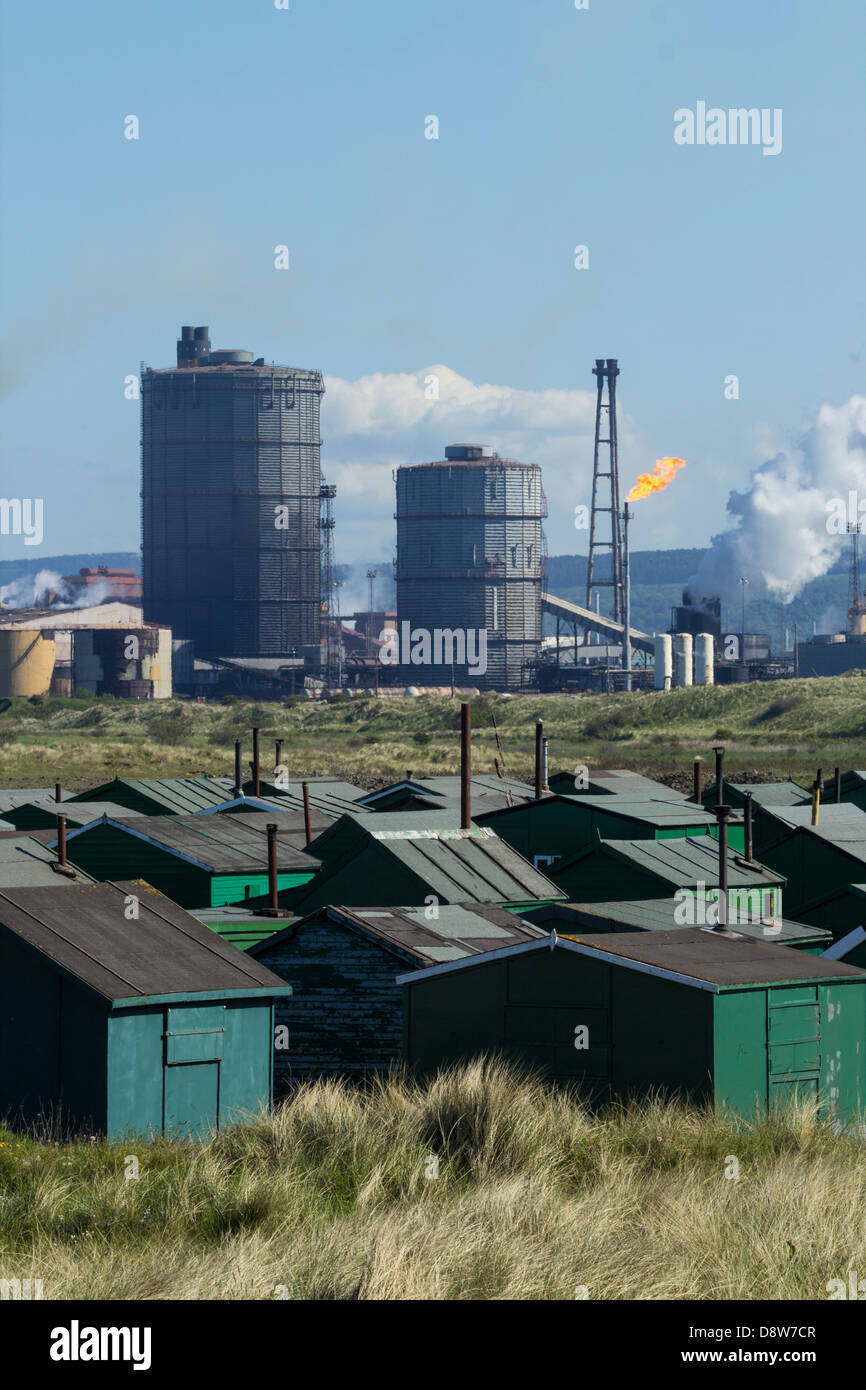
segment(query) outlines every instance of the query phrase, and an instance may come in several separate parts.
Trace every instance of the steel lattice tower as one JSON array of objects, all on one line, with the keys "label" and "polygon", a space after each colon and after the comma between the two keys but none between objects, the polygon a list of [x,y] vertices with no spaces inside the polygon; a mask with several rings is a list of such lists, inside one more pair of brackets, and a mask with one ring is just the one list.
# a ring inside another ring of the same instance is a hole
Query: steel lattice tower
[{"label": "steel lattice tower", "polygon": [[[597,395],[594,446],[592,497],[586,591],[586,608],[592,608],[593,591],[603,588],[613,588],[612,616],[615,621],[623,622],[625,606],[623,563],[623,541],[619,494],[616,408],[616,381],[619,371],[616,359],[597,359],[592,373],[597,377]],[[611,555],[610,577],[598,578],[595,573],[596,551],[609,550]],[[599,517],[610,515],[610,540],[598,539]],[[605,423],[607,427],[607,437],[602,436]],[[607,456],[603,453],[602,446],[608,446]],[[607,397],[605,401],[605,383],[607,387]]]},{"label": "steel lattice tower", "polygon": [[320,527],[322,535],[321,550],[321,609],[324,641],[323,668],[324,679],[328,686],[333,686],[339,677],[341,633],[339,622],[335,623],[335,610],[340,611],[334,588],[334,557],[333,534],[334,530],[333,503],[337,491],[336,486],[322,482],[319,493],[321,506]]}]

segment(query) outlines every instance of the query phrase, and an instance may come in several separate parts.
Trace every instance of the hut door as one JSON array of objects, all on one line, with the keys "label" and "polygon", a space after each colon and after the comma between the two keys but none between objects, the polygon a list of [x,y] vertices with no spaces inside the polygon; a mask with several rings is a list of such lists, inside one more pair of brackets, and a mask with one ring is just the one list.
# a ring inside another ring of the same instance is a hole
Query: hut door
[{"label": "hut door", "polygon": [[817,1098],[821,1051],[820,1014],[816,986],[807,986],[791,989],[769,991],[769,1101],[771,1106],[783,1105],[792,1100]]},{"label": "hut door", "polygon": [[172,1065],[165,1068],[165,1131],[179,1137],[203,1136],[218,1128],[219,1108],[219,1062]]},{"label": "hut door", "polygon": [[225,1005],[181,1006],[167,1009],[165,1039],[164,1130],[175,1134],[203,1135],[219,1127],[219,1099],[220,1071],[225,1030]]}]

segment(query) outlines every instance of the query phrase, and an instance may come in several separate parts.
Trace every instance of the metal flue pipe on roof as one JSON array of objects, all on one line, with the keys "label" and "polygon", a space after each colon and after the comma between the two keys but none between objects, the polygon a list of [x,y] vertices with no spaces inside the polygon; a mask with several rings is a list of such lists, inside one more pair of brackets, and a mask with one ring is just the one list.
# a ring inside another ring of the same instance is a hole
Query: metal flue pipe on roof
[{"label": "metal flue pipe on roof", "polygon": [[702,760],[699,756],[694,758],[693,771],[693,801],[699,805],[701,804],[702,794]]},{"label": "metal flue pipe on roof", "polygon": [[312,838],[311,809],[309,787],[308,782],[304,781],[302,784],[303,808],[304,813],[305,841],[307,845],[311,842]]},{"label": "metal flue pipe on roof", "polygon": [[545,792],[549,791],[549,739],[545,736],[542,741],[542,791]]},{"label": "metal flue pipe on roof", "polygon": [[240,740],[235,740],[235,747],[234,770],[234,795],[236,798],[242,795],[243,780],[242,775],[242,746]]},{"label": "metal flue pipe on roof", "polygon": [[540,800],[543,790],[543,720],[537,719],[535,729],[535,798]]},{"label": "metal flue pipe on roof", "polygon": [[713,930],[726,930],[728,918],[728,845],[727,822],[732,810],[729,806],[722,804],[717,804],[715,810],[718,826],[719,880],[719,919]]},{"label": "metal flue pipe on roof", "polygon": [[281,765],[281,752],[284,739],[277,739],[275,742],[275,778],[278,774],[278,770]]},{"label": "metal flue pipe on roof", "polygon": [[55,785],[55,802],[59,803],[62,799],[62,787],[59,781]]},{"label": "metal flue pipe on roof", "polygon": [[821,796],[821,786],[817,778],[813,785],[812,794],[811,825],[815,827],[819,825],[820,804]]},{"label": "metal flue pipe on roof", "polygon": [[715,785],[716,807],[720,806],[723,801],[724,759],[724,746],[714,746],[715,760]]},{"label": "metal flue pipe on roof", "polygon": [[57,819],[58,834],[57,847],[57,861],[60,866],[67,867],[67,820],[65,814],[58,814]]},{"label": "metal flue pipe on roof", "polygon": [[252,731],[253,739],[253,758],[252,762],[253,792],[254,796],[260,797],[260,767],[259,728],[254,726]]},{"label": "metal flue pipe on roof", "polygon": [[841,803],[841,768],[837,766],[834,770],[834,799],[836,804]]},{"label": "metal flue pipe on roof", "polygon": [[277,825],[270,822],[267,826],[268,862],[269,906],[275,913],[278,909],[278,881],[277,858]]},{"label": "metal flue pipe on roof", "polygon": [[750,863],[753,859],[753,799],[752,794],[747,792],[744,796],[744,858]]},{"label": "metal flue pipe on roof", "polygon": [[471,705],[463,701],[461,705],[461,828],[467,830],[471,828]]}]

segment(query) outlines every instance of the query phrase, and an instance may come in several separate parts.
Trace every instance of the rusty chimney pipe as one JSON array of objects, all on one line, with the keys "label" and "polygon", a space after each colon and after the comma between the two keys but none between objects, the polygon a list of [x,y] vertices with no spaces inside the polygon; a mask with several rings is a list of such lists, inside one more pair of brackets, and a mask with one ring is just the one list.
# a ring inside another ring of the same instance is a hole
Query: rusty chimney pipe
[{"label": "rusty chimney pipe", "polygon": [[751,793],[745,793],[744,800],[744,858],[751,863],[753,859],[753,799]]},{"label": "rusty chimney pipe", "polygon": [[235,747],[234,770],[234,795],[236,798],[241,796],[243,787],[242,770],[242,746],[240,740],[235,740]]},{"label": "rusty chimney pipe", "polygon": [[545,792],[549,791],[549,767],[548,738],[544,737],[542,741],[542,790]]},{"label": "rusty chimney pipe", "polygon": [[307,845],[312,841],[311,812],[309,786],[308,782],[304,781],[302,787],[305,833]]},{"label": "rusty chimney pipe", "polygon": [[727,822],[732,809],[728,806],[720,803],[714,808],[718,824],[719,870],[719,921],[713,930],[726,930],[728,918],[728,860],[727,855],[728,845]]},{"label": "rusty chimney pipe", "polygon": [[252,763],[253,785],[253,793],[255,797],[260,797],[260,766],[259,731],[259,727],[253,727],[253,759]]},{"label": "rusty chimney pipe", "polygon": [[543,720],[537,719],[535,729],[535,799],[541,799],[543,786]]},{"label": "rusty chimney pipe", "polygon": [[275,742],[275,774],[276,776],[276,771],[281,765],[281,752],[284,739],[277,739]]},{"label": "rusty chimney pipe", "polygon": [[717,807],[723,804],[724,756],[724,746],[714,746],[715,759],[716,803]]},{"label": "rusty chimney pipe", "polygon": [[702,796],[702,761],[700,757],[695,757],[693,768],[693,801],[699,805],[701,804]]},{"label": "rusty chimney pipe", "polygon": [[57,819],[58,832],[57,855],[57,860],[58,864],[65,867],[67,864],[66,841],[67,819],[65,814],[58,814]]},{"label": "rusty chimney pipe", "polygon": [[461,828],[467,830],[471,828],[471,707],[469,703],[463,702],[461,706]]},{"label": "rusty chimney pipe", "polygon": [[60,803],[62,800],[62,787],[59,781],[55,785],[55,802]]},{"label": "rusty chimney pipe", "polygon": [[824,782],[822,769],[818,767],[817,774],[816,784],[820,793],[823,797],[824,787]]},{"label": "rusty chimney pipe", "polygon": [[277,858],[277,825],[270,822],[267,826],[268,865],[269,902],[269,907],[275,913],[278,909],[278,881]]},{"label": "rusty chimney pipe", "polygon": [[842,799],[841,792],[841,768],[837,766],[834,770],[834,799],[836,804],[840,804]]}]

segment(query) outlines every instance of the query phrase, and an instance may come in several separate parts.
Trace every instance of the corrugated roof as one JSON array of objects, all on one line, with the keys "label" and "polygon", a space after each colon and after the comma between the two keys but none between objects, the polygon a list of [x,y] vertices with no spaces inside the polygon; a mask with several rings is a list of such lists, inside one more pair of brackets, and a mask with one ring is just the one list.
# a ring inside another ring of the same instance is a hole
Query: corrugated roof
[{"label": "corrugated roof", "polygon": [[757,784],[730,782],[725,779],[724,784],[725,788],[731,787],[742,796],[750,793],[755,804],[769,807],[794,806],[810,800],[810,791],[789,780],[769,783]]},{"label": "corrugated roof", "polygon": [[[0,790],[0,815],[18,806],[27,802],[49,799],[54,800],[54,789],[45,787]],[[61,791],[61,800],[68,800],[71,794],[67,791]]]},{"label": "corrugated roof", "polygon": [[146,779],[117,778],[87,792],[71,797],[71,801],[85,802],[112,798],[120,788],[128,788],[153,802],[155,811],[160,806],[168,814],[180,815],[189,814],[207,807],[221,804],[231,797],[233,783],[231,778],[205,777]]},{"label": "corrugated roof", "polygon": [[[676,801],[689,800],[686,794],[636,772],[614,769],[590,769],[588,776],[588,785],[584,794],[595,796],[626,796],[632,799],[660,799]],[[550,779],[551,790],[562,791],[570,780],[572,789],[576,792],[574,773],[562,771]]]},{"label": "corrugated roof", "polygon": [[464,958],[518,943],[547,938],[548,931],[525,922],[503,908],[494,905],[472,906],[439,905],[437,919],[430,921],[425,907],[354,908],[328,905],[315,911],[250,951],[258,957],[264,957],[287,936],[303,930],[305,922],[324,918],[379,941],[397,952],[406,961],[420,966]]},{"label": "corrugated roof", "polygon": [[[658,899],[602,902],[598,903],[570,903],[547,909],[548,914],[556,913],[564,925],[556,927],[563,934],[570,932],[568,921],[589,932],[600,929],[596,924],[604,923],[606,927],[623,929],[636,928],[652,931],[666,931],[685,928],[677,923],[675,914],[682,911],[682,903],[672,897],[668,899]],[[829,936],[829,932],[792,920],[777,918],[768,918],[751,922],[731,922],[732,929],[743,936],[778,944],[813,941],[818,945]]]},{"label": "corrugated roof", "polygon": [[430,887],[431,892],[446,902],[512,903],[565,897],[564,893],[505,842],[490,831],[475,829],[468,831],[429,832],[407,835],[390,832],[377,833],[373,836]]},{"label": "corrugated roof", "polygon": [[[364,796],[364,790],[352,784],[334,779],[320,779],[308,778],[309,798],[311,807],[328,814],[334,819],[348,811],[364,811],[358,800]],[[282,805],[284,809],[303,809],[303,788],[301,779],[291,779],[283,786],[278,786],[272,781],[263,777],[260,780],[260,795],[264,795],[270,805]],[[253,797],[253,782],[249,780],[244,783],[243,789],[245,797]]]},{"label": "corrugated roof", "polygon": [[[234,815],[142,816],[127,820],[102,818],[79,830],[73,831],[67,836],[69,857],[74,860],[77,839],[107,824],[185,858],[214,873],[261,873],[267,871],[267,840],[263,824],[275,821],[270,815],[255,815],[251,813]],[[296,848],[286,836],[281,837],[278,830],[277,843],[277,867],[280,872],[315,870],[319,862]]]},{"label": "corrugated roof", "polygon": [[773,807],[769,814],[772,819],[792,828],[802,828],[810,834],[835,844],[843,845],[846,851],[866,860],[866,811],[850,803],[821,805],[819,812],[819,823],[816,827],[811,824],[812,811],[811,805],[801,806]]},{"label": "corrugated roof", "polygon": [[104,815],[127,818],[140,817],[143,813],[116,803],[106,801],[92,802],[81,802],[63,801],[56,803],[53,796],[49,799],[24,803],[13,809],[13,813],[38,811],[43,814],[44,828],[55,825],[58,813],[65,814],[68,826],[82,826]]},{"label": "corrugated roof", "polygon": [[[588,811],[613,815],[665,828],[696,826],[713,826],[717,823],[714,814],[692,802],[655,798],[632,798],[624,795],[611,799],[588,795],[568,795],[559,793],[542,799],[559,801],[571,805],[577,805]],[[742,816],[738,813],[729,818],[729,824],[742,824]]]},{"label": "corrugated roof", "polygon": [[[56,888],[0,889],[0,922],[109,1001],[169,994],[208,993],[236,990],[285,989],[281,979],[222,939],[219,935],[142,881],[76,885],[60,893]],[[139,919],[131,922],[124,915],[124,898],[133,894],[139,901]]]},{"label": "corrugated roof", "polygon": [[[677,886],[688,886],[702,882],[712,886],[717,885],[719,865],[718,843],[713,837],[705,836],[658,840],[601,840],[605,851],[622,858],[650,872],[657,878]],[[783,877],[755,861],[750,865],[738,854],[728,849],[728,884],[730,888],[781,885],[785,881]]]}]

